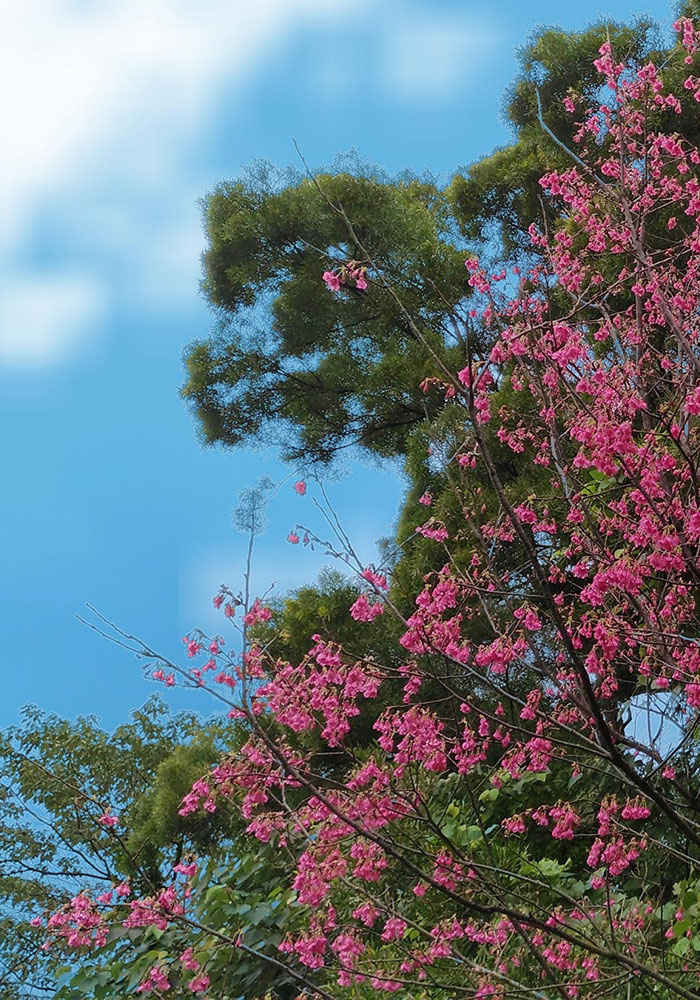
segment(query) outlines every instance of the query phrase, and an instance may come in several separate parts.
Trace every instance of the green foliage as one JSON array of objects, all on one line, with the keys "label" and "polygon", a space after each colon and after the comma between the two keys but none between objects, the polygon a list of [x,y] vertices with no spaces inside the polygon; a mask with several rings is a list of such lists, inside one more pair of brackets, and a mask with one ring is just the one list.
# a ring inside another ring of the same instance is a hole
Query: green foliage
[{"label": "green foliage", "polygon": [[277,958],[277,948],[286,933],[293,930],[300,913],[291,905],[295,894],[286,887],[285,870],[278,851],[257,843],[254,852],[229,851],[209,860],[193,884],[198,903],[192,926],[175,925],[163,931],[153,928],[144,933],[115,928],[107,947],[74,967],[63,967],[54,1000],[110,1000],[132,995],[154,965],[162,965],[172,985],[171,996],[193,996],[186,986],[194,974],[176,960],[187,948],[193,949],[212,983],[210,995],[231,1000],[252,1000],[268,996],[277,1000],[291,1000],[299,993],[294,977],[262,957]]},{"label": "green foliage", "polygon": [[[32,917],[57,909],[68,897],[86,886],[100,892],[129,876],[140,890],[160,884],[183,853],[192,846],[206,844],[210,850],[229,833],[225,816],[205,823],[200,817],[178,817],[181,796],[229,745],[235,733],[219,719],[205,724],[195,712],[171,715],[162,700],[153,697],[127,722],[109,734],[91,716],[69,721],[31,707],[24,709],[21,724],[3,732],[0,744],[0,994],[10,1000],[32,995],[29,986],[50,990],[61,954],[39,950],[46,933],[28,923]],[[108,810],[119,815],[124,837],[115,835],[98,823],[99,816]]]},{"label": "green foliage", "polygon": [[[131,810],[129,831],[122,858],[124,871],[137,876],[140,870],[147,870],[151,882],[159,883],[163,851],[169,848],[177,859],[187,845],[198,851],[210,851],[227,831],[223,825],[228,821],[219,815],[213,818],[194,814],[183,818],[177,813],[183,798],[191,789],[192,785],[220,758],[222,747],[218,732],[212,732],[213,727],[208,726],[194,733],[188,742],[175,747],[157,766],[148,787],[136,800]],[[230,750],[231,736],[235,742],[236,732],[227,734],[226,748]]]},{"label": "green foliage", "polygon": [[[218,333],[191,346],[186,357],[188,379],[183,391],[198,417],[206,440],[230,445],[273,438],[281,444],[286,458],[327,462],[350,444],[357,444],[384,458],[403,454],[410,429],[426,417],[426,401],[417,384],[430,372],[424,346],[416,338],[405,316],[410,315],[434,350],[444,354],[452,336],[443,326],[446,310],[458,308],[469,291],[464,268],[464,253],[446,197],[433,182],[408,175],[390,179],[356,164],[354,169],[283,181],[266,165],[240,182],[221,184],[205,202],[209,248],[205,256],[204,290],[221,317]],[[350,259],[366,262],[374,277],[365,292],[352,288],[331,296],[320,279],[323,270]],[[389,280],[400,293],[401,306],[382,285]],[[352,223],[351,229],[335,206],[341,206]]]},{"label": "green foliage", "polygon": [[540,29],[520,50],[520,71],[504,100],[505,117],[514,134],[514,141],[455,175],[447,193],[463,234],[470,240],[497,239],[506,254],[530,249],[528,225],[546,215],[539,179],[548,170],[571,163],[571,155],[557,145],[540,123],[540,107],[545,124],[566,147],[576,149],[571,120],[562,103],[565,97],[572,95],[585,104],[591,101],[599,86],[599,77],[593,65],[601,45],[609,38],[617,56],[633,64],[647,60],[653,52],[655,37],[654,25],[647,19],[639,19],[627,25],[606,21],[595,24],[580,32],[567,32],[554,28]]},{"label": "green foliage", "polygon": [[[652,23],[642,18],[628,25],[601,22],[576,34],[544,28],[521,49],[519,74],[505,100],[505,114],[514,132],[514,141],[456,174],[444,189],[432,179],[406,173],[393,177],[354,159],[339,161],[331,171],[305,176],[259,164],[241,181],[221,184],[203,202],[208,239],[203,290],[220,317],[214,334],[191,345],[186,354],[187,381],[182,392],[196,414],[205,440],[229,445],[274,440],[289,460],[328,463],[354,444],[382,458],[405,456],[414,429],[442,410],[441,396],[421,393],[419,383],[435,370],[435,356],[456,370],[464,364],[464,346],[458,330],[468,304],[469,289],[463,265],[471,247],[483,250],[496,237],[509,253],[530,250],[527,226],[545,212],[554,221],[557,206],[544,204],[538,178],[546,171],[571,159],[540,123],[540,103],[546,124],[562,143],[574,147],[571,119],[561,103],[570,93],[585,104],[594,96],[600,82],[592,63],[602,42],[609,37],[617,54],[639,64],[653,54],[656,41]],[[348,286],[331,295],[321,280],[322,271],[352,259],[368,268],[369,287],[363,291]],[[674,50],[662,53],[668,74],[681,72],[683,62]],[[681,132],[696,137],[697,121],[680,121]]]},{"label": "green foliage", "polygon": [[351,653],[360,651],[377,659],[391,657],[396,647],[399,630],[394,621],[383,621],[380,629],[368,629],[366,623],[353,621],[347,610],[358,597],[360,590],[357,584],[337,571],[327,569],[322,571],[316,583],[303,586],[272,602],[273,618],[270,623],[256,626],[252,637],[264,646],[275,657],[296,663],[302,660],[312,644],[308,624],[313,621],[315,633],[340,644]]}]

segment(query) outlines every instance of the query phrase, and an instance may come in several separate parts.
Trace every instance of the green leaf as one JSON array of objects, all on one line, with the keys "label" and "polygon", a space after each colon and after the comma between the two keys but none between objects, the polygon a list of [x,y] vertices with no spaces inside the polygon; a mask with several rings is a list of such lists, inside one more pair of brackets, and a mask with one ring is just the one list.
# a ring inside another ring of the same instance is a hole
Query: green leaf
[{"label": "green leaf", "polygon": [[221,904],[229,901],[229,896],[227,887],[222,885],[217,885],[208,889],[205,895],[205,904]]},{"label": "green leaf", "polygon": [[673,926],[673,936],[677,939],[682,937],[688,929],[689,930],[692,926],[692,921],[686,918],[679,921]]},{"label": "green leaf", "polygon": [[500,792],[498,788],[493,787],[484,790],[480,793],[479,798],[479,802],[493,802],[497,800],[499,796]]}]

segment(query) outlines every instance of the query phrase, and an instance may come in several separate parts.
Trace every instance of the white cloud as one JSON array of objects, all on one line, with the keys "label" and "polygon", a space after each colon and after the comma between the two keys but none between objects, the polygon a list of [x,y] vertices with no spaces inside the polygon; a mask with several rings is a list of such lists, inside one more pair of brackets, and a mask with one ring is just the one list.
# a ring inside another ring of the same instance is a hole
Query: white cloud
[{"label": "white cloud", "polygon": [[[102,0],[99,4],[77,4],[72,0],[18,0],[4,9],[0,48],[0,118],[3,122],[3,155],[0,159],[1,222],[0,239],[16,238],[34,211],[37,199],[103,157],[106,145],[117,153],[122,139],[120,154],[143,174],[160,170],[173,140],[186,138],[221,82],[250,73],[266,48],[302,19],[324,8],[321,0]],[[135,159],[133,141],[135,137],[151,139]]]},{"label": "white cloud", "polygon": [[[401,99],[439,98],[468,78],[489,40],[469,10],[454,16],[409,0],[353,0],[353,6],[329,12],[327,0],[11,0],[4,5],[0,43],[0,119],[3,129],[0,163],[0,292],[9,298],[0,311],[0,363],[54,364],[84,339],[89,321],[99,333],[100,311],[96,303],[113,299],[112,291],[126,275],[130,296],[143,302],[175,301],[179,294],[194,294],[203,244],[195,198],[212,185],[191,153],[206,139],[207,129],[223,92],[235,101],[247,79],[282,40],[301,28],[315,32],[317,52],[329,51],[345,67],[349,55],[337,46],[352,39],[370,57],[373,79]],[[65,290],[59,287],[68,259],[49,280],[46,261],[39,275],[28,264],[47,219],[58,221],[70,245],[70,272]]]},{"label": "white cloud", "polygon": [[60,272],[44,276],[31,273],[7,274],[0,285],[0,367],[8,369],[23,369],[60,361],[76,354],[88,339],[90,332],[99,321],[104,311],[104,293],[101,284],[82,273]]},{"label": "white cloud", "polygon": [[[97,320],[95,270],[78,275],[76,264],[63,290],[59,272],[50,280],[21,265],[44,213],[70,198],[80,210],[80,185],[93,190],[99,177],[148,191],[162,182],[181,183],[176,164],[180,150],[195,139],[222,84],[248,76],[271,45],[302,21],[325,8],[324,0],[104,0],[92,4],[68,0],[13,0],[4,6],[0,42],[0,119],[3,123],[3,154],[0,158],[0,281],[6,301],[0,311],[1,362],[22,360],[24,364],[53,363],[84,335],[86,319]],[[183,224],[191,232],[195,208],[186,222],[168,220],[152,237],[172,248],[173,225],[179,230],[178,239],[193,242],[182,231]]]}]

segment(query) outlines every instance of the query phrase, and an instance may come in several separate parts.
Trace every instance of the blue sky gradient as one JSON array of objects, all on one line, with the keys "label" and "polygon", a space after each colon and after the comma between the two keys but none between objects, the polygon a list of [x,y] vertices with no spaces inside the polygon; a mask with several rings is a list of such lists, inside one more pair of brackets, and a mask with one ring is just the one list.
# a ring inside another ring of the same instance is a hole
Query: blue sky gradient
[{"label": "blue sky gradient", "polygon": [[[266,473],[279,480],[290,474],[272,451],[202,449],[193,420],[178,395],[183,347],[208,331],[212,319],[198,291],[202,237],[198,199],[222,179],[234,178],[255,158],[296,166],[295,139],[312,166],[329,164],[337,153],[352,149],[389,170],[428,170],[443,178],[509,139],[499,112],[503,93],[517,70],[515,50],[538,24],[580,28],[600,15],[619,18],[647,12],[669,27],[672,9],[664,2],[561,5],[550,0],[477,2],[360,0],[344,8],[314,0],[125,0],[89,5],[73,0],[16,0],[0,39],[0,107],[9,154],[0,165],[0,428],[4,472],[0,523],[3,698],[0,703],[0,726],[14,721],[27,701],[68,716],[93,712],[112,728],[151,691],[134,660],[75,621],[87,602],[169,655],[179,655],[181,636],[192,626],[217,627],[210,600],[222,581],[237,586],[245,544],[230,522],[238,493]],[[329,488],[345,528],[369,562],[376,538],[390,531],[403,489],[397,470],[356,463]],[[284,543],[289,527],[300,519],[319,526],[308,498],[297,498],[289,482],[271,504],[269,530],[258,546],[254,579],[262,590],[275,579],[280,591],[314,578],[324,559]],[[173,704],[209,708],[192,693],[170,693]]]}]

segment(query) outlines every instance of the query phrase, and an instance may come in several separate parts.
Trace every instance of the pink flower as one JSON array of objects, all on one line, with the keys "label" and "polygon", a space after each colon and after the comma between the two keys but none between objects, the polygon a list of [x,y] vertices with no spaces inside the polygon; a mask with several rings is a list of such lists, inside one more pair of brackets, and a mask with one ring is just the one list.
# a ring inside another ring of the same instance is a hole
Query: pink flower
[{"label": "pink flower", "polygon": [[290,532],[287,537],[287,541],[291,544],[296,545],[299,543],[299,535],[295,532]]},{"label": "pink flower", "polygon": [[381,936],[382,941],[392,941],[402,939],[407,926],[403,920],[397,917],[393,917],[386,920]]},{"label": "pink flower", "polygon": [[251,608],[245,615],[243,619],[245,626],[251,626],[263,622],[270,621],[272,613],[270,608],[262,605],[260,600],[256,599]]},{"label": "pink flower", "polygon": [[367,928],[371,927],[376,920],[380,912],[370,903],[364,903],[357,907],[352,913],[353,918],[360,920]]},{"label": "pink flower", "polygon": [[444,525],[439,522],[430,521],[425,524],[416,528],[416,532],[427,538],[440,542],[447,540],[450,536]]},{"label": "pink flower", "polygon": [[525,820],[522,814],[506,818],[502,821],[502,825],[506,833],[510,835],[517,835],[525,832],[526,827]]},{"label": "pink flower", "polygon": [[118,816],[105,813],[98,818],[98,822],[103,826],[107,828],[112,828],[118,825],[119,820]]},{"label": "pink flower", "polygon": [[580,818],[570,803],[565,802],[558,803],[549,810],[549,817],[554,820],[555,824],[551,832],[553,838],[563,840],[572,840],[577,826],[580,822]]},{"label": "pink flower", "polygon": [[194,993],[201,993],[208,989],[210,982],[210,977],[206,974],[201,974],[198,976],[193,978],[188,984],[188,989]]},{"label": "pink flower", "polygon": [[194,956],[193,949],[189,946],[180,956],[179,960],[184,967],[185,968],[191,971],[196,971],[200,968],[200,964]]},{"label": "pink flower", "polygon": [[700,414],[700,386],[698,386],[690,392],[686,398],[685,403],[685,409],[687,413],[694,415]]},{"label": "pink flower", "polygon": [[542,628],[542,623],[534,610],[525,606],[514,610],[514,617],[522,622],[523,626],[530,631],[537,631]]},{"label": "pink flower", "polygon": [[324,271],[322,278],[326,284],[328,289],[332,291],[338,291],[340,287],[341,281],[339,275],[332,271]]},{"label": "pink flower", "polygon": [[189,863],[180,863],[174,866],[173,871],[178,874],[181,874],[187,878],[193,877],[197,871],[197,866],[195,862],[191,862]]},{"label": "pink flower", "polygon": [[370,605],[366,594],[361,594],[350,608],[350,613],[352,618],[357,621],[371,622],[377,617],[384,613],[384,606],[379,602]]},{"label": "pink flower", "polygon": [[305,480],[299,480],[294,484],[294,488],[297,494],[302,496],[306,494],[307,490],[307,486]]},{"label": "pink flower", "polygon": [[157,990],[161,992],[166,992],[172,987],[163,969],[159,967],[152,967],[147,977],[137,989],[137,992],[149,992],[153,990]]},{"label": "pink flower", "polygon": [[186,636],[182,640],[186,647],[188,659],[196,657],[202,648],[200,643]]},{"label": "pink flower", "polygon": [[628,820],[636,820],[645,819],[649,817],[651,813],[650,808],[641,800],[637,799],[635,800],[629,800],[621,810],[621,818]]},{"label": "pink flower", "polygon": [[376,572],[372,568],[368,567],[362,571],[362,577],[379,589],[386,590],[388,586],[387,580],[385,575]]}]

